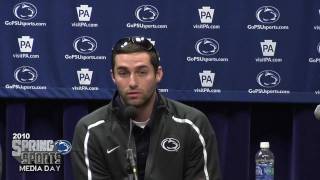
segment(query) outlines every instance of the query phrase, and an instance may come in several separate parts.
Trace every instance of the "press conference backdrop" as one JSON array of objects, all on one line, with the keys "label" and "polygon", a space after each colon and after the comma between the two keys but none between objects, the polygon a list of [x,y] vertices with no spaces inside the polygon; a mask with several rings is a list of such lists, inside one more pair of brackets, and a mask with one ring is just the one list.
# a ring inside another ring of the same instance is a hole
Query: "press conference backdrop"
[{"label": "press conference backdrop", "polygon": [[0,73],[0,97],[74,99],[110,99],[115,88],[109,75],[111,50],[113,44],[122,36],[142,35],[150,39],[159,51],[165,76],[160,86],[160,91],[173,98],[180,100],[260,102],[320,102],[320,1],[316,0],[250,1],[246,0],[228,1],[195,1],[191,0],[179,1],[127,1],[123,0],[111,1],[48,1],[24,1],[0,0],[1,41],[0,56],[1,60]]},{"label": "press conference backdrop", "polygon": [[[318,178],[319,147],[319,122],[314,119],[312,113],[316,104],[320,103],[320,35],[320,0],[280,0],[259,1],[252,0],[172,1],[168,0],[154,1],[120,0],[114,1],[64,0],[0,0],[0,141],[4,166],[2,178],[8,180],[73,179],[69,154],[61,155],[54,153],[51,146],[54,141],[59,150],[68,150],[67,146],[72,140],[75,125],[81,117],[107,102],[115,89],[109,74],[111,50],[113,44],[122,36],[143,35],[150,39],[159,50],[165,75],[159,88],[162,93],[175,99],[187,101],[207,114],[217,136],[222,175],[224,179],[254,179],[254,156],[260,141],[270,141],[272,150],[276,156],[275,178],[297,180],[314,179]],[[49,146],[31,144],[41,140]],[[34,161],[35,154],[41,157]],[[189,101],[201,101],[194,104]],[[264,104],[259,102],[277,102]],[[25,140],[24,145],[18,144]],[[62,99],[52,101],[47,99]],[[235,101],[241,103],[229,103]]]}]

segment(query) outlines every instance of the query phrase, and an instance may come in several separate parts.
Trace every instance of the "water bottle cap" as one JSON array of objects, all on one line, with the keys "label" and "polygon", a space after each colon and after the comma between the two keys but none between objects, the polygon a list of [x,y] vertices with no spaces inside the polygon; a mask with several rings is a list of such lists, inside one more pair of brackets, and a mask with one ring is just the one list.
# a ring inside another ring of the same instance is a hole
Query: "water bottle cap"
[{"label": "water bottle cap", "polygon": [[260,148],[269,148],[270,147],[269,142],[260,142]]}]

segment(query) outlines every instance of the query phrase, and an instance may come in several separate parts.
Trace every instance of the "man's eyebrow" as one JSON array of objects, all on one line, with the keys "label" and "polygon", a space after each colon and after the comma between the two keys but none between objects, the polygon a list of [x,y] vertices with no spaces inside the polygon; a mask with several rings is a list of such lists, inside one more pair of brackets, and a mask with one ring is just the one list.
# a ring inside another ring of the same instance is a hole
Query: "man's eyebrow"
[{"label": "man's eyebrow", "polygon": [[115,69],[117,70],[127,70],[128,68],[124,66],[120,66]]},{"label": "man's eyebrow", "polygon": [[139,69],[148,69],[148,66],[146,65],[142,65],[135,68]]},{"label": "man's eyebrow", "polygon": [[[142,69],[148,69],[148,66],[146,65],[141,65],[136,67],[134,68],[139,70]],[[115,69],[118,70],[126,70],[129,68],[125,66],[119,66]]]}]

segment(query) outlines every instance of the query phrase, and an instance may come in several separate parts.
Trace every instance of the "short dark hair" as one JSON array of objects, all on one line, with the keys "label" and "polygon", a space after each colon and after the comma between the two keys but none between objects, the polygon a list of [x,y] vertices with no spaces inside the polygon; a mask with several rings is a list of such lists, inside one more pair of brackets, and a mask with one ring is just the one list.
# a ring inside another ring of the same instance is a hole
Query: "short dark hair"
[{"label": "short dark hair", "polygon": [[115,64],[115,56],[119,54],[128,54],[138,52],[146,52],[150,55],[151,63],[155,71],[156,72],[160,64],[160,60],[158,51],[157,51],[152,43],[147,39],[146,38],[137,36],[132,36],[134,37],[126,37],[119,40],[117,42],[113,47],[112,50],[112,59],[111,63],[112,71],[114,70]]}]

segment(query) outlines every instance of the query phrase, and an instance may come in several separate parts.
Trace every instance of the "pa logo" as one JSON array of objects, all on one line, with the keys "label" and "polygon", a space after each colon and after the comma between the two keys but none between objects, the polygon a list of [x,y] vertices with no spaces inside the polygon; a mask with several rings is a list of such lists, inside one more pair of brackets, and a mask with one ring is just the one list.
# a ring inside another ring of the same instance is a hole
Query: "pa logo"
[{"label": "pa logo", "polygon": [[195,45],[195,48],[198,53],[202,55],[208,56],[216,54],[219,50],[219,45],[218,41],[215,40],[210,38],[204,38],[199,40],[198,40]]},{"label": "pa logo", "polygon": [[33,38],[29,36],[23,36],[20,38],[18,38],[18,42],[20,50],[20,52],[32,52],[32,50],[34,38]]},{"label": "pa logo", "polygon": [[156,7],[155,7],[151,5],[142,5],[138,7],[135,12],[135,15],[138,20],[144,22],[150,22],[154,21],[158,18],[159,14],[159,13]]},{"label": "pa logo", "polygon": [[180,147],[180,143],[177,139],[173,138],[166,138],[162,140],[161,145],[163,149],[170,152],[174,151],[178,151]]},{"label": "pa logo", "polygon": [[90,21],[92,9],[93,8],[87,5],[81,5],[78,7],[76,7],[78,17],[79,21]]},{"label": "pa logo", "polygon": [[215,73],[213,73],[209,70],[203,70],[203,72],[200,72],[199,75],[202,87],[213,87],[214,80],[215,76]]},{"label": "pa logo", "polygon": [[65,140],[57,140],[55,143],[55,150],[59,153],[63,155],[65,155],[69,153],[71,151],[72,147],[71,143],[69,141]]},{"label": "pa logo", "polygon": [[263,55],[264,56],[274,56],[275,54],[276,46],[277,42],[273,42],[272,40],[265,40],[262,42],[260,42],[261,48]]},{"label": "pa logo", "polygon": [[275,71],[271,70],[264,70],[257,75],[256,79],[258,84],[263,87],[268,88],[277,87],[275,86],[279,85],[281,78],[279,74]]},{"label": "pa logo", "polygon": [[214,13],[214,9],[211,9],[210,6],[204,6],[200,9],[198,9],[200,19],[201,23],[212,23]]},{"label": "pa logo", "polygon": [[97,43],[95,39],[91,37],[87,36],[83,36],[76,38],[73,43],[73,46],[76,51],[82,54],[87,54],[91,53],[95,51],[97,47]]},{"label": "pa logo", "polygon": [[32,19],[36,16],[37,12],[37,10],[36,6],[28,2],[23,2],[16,4],[13,9],[13,12],[15,16],[19,19],[24,20],[28,20]]},{"label": "pa logo", "polygon": [[31,83],[35,81],[36,81],[37,77],[38,77],[38,73],[37,72],[33,67],[27,66],[22,66],[18,68],[14,71],[14,77],[18,82],[23,83]]},{"label": "pa logo", "polygon": [[91,83],[91,82],[93,71],[90,71],[90,70],[86,68],[83,68],[79,71],[77,71],[78,78],[80,86],[81,85],[90,85]]},{"label": "pa logo", "polygon": [[278,9],[272,6],[261,6],[256,12],[256,16],[257,20],[261,22],[262,23],[273,23],[279,20],[280,16],[280,13]]}]

